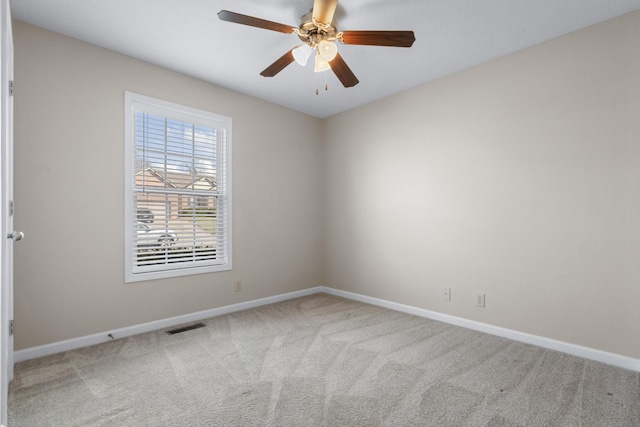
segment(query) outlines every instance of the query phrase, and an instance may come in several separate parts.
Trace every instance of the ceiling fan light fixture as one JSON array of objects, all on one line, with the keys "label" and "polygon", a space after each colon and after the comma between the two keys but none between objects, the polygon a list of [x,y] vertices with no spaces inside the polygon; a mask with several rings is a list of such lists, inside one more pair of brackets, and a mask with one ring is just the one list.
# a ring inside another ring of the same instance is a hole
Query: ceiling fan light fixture
[{"label": "ceiling fan light fixture", "polygon": [[315,66],[314,71],[316,72],[320,72],[327,71],[331,69],[329,62],[324,59],[319,53],[315,57]]},{"label": "ceiling fan light fixture", "polygon": [[333,60],[337,55],[338,51],[337,45],[333,41],[322,40],[318,45],[317,49],[319,54],[325,61],[329,62]]},{"label": "ceiling fan light fixture", "polygon": [[313,50],[308,44],[303,44],[293,49],[292,53],[295,60],[299,65],[304,66],[307,64],[308,60],[313,52]]},{"label": "ceiling fan light fixture", "polygon": [[259,74],[265,77],[273,77],[295,61],[302,66],[306,65],[312,54],[315,56],[315,72],[331,70],[345,88],[352,87],[360,82],[338,52],[336,41],[348,45],[403,47],[411,47],[415,41],[414,31],[380,30],[374,30],[338,31],[334,16],[339,0],[314,0],[312,10],[300,18],[300,25],[295,27],[259,18],[225,10],[221,10],[218,14],[220,20],[232,23],[244,25],[297,36],[304,43],[288,51]]}]

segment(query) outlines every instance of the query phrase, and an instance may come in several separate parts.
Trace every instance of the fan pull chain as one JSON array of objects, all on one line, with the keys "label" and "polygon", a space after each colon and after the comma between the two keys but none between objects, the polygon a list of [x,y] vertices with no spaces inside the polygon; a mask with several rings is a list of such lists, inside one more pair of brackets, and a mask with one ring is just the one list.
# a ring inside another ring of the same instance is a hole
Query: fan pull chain
[{"label": "fan pull chain", "polygon": [[[328,91],[327,73],[328,72],[324,72],[325,80],[324,91]],[[319,88],[316,88],[316,96],[320,95],[319,94]]]},{"label": "fan pull chain", "polygon": [[[328,91],[328,84],[325,84],[324,90],[327,91]],[[319,95],[319,89],[316,89],[316,95]]]}]

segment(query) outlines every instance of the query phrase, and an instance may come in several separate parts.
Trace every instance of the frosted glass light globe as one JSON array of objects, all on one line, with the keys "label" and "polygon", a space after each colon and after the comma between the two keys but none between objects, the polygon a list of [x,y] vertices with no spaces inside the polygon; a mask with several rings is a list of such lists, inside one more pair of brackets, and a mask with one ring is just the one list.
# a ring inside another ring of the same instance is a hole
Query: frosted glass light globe
[{"label": "frosted glass light globe", "polygon": [[318,45],[318,53],[325,61],[329,62],[333,60],[336,56],[338,52],[337,45],[333,42],[322,40]]}]

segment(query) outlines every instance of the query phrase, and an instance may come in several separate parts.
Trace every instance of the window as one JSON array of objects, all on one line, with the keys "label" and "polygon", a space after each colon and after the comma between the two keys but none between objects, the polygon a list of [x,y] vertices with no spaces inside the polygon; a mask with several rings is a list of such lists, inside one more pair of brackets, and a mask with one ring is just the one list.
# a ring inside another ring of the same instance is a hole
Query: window
[{"label": "window", "polygon": [[218,271],[231,269],[231,118],[127,92],[125,96],[125,282],[130,282]]}]

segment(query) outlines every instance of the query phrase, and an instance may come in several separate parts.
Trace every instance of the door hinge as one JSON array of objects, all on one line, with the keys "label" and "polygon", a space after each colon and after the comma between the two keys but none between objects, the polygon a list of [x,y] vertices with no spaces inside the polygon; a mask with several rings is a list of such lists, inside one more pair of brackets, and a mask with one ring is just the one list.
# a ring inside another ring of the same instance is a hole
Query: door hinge
[{"label": "door hinge", "polygon": [[12,200],[10,201],[9,202],[9,216],[13,216],[14,214],[14,201]]},{"label": "door hinge", "polygon": [[13,83],[15,83],[11,80],[10,82],[9,80],[9,95],[12,96],[13,96]]},{"label": "door hinge", "polygon": [[9,323],[9,336],[13,336],[14,334],[14,320],[10,320]]}]

